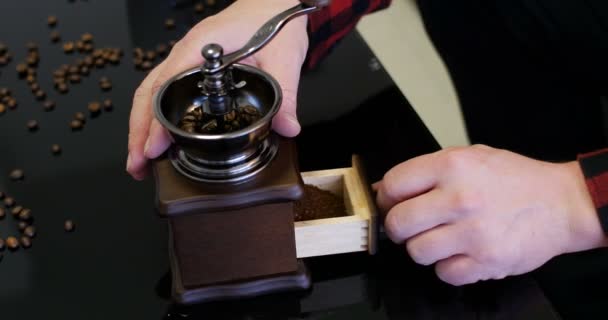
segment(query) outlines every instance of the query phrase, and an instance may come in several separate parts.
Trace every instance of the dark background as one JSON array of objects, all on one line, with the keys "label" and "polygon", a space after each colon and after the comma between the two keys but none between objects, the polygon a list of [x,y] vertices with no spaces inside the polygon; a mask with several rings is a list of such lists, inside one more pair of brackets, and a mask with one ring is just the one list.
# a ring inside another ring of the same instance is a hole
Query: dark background
[{"label": "dark background", "polygon": [[[566,257],[567,265],[559,259],[539,272],[548,300],[534,277],[526,276],[456,288],[439,282],[431,269],[417,266],[410,261],[402,248],[383,241],[378,255],[371,257],[364,253],[307,259],[315,283],[311,291],[269,296],[245,301],[217,303],[186,308],[171,304],[169,290],[166,224],[155,213],[152,181],[135,182],[124,172],[127,147],[128,120],[133,92],[146,74],[134,69],[130,56],[134,46],[150,49],[160,42],[177,39],[201,18],[192,12],[192,1],[103,1],[26,1],[0,3],[0,19],[6,27],[0,29],[0,40],[9,46],[14,61],[0,69],[0,87],[9,87],[19,102],[18,109],[0,116],[0,190],[14,196],[18,203],[32,209],[38,234],[31,249],[5,253],[0,265],[0,318],[5,319],[172,319],[426,319],[430,318],[471,319],[555,319],[555,309],[570,318],[592,315],[589,308],[581,308],[578,300],[599,308],[605,299],[586,290],[584,286],[602,287],[602,260],[594,253]],[[357,34],[351,34],[319,68],[306,74],[301,84],[299,116],[305,128],[297,140],[302,171],[350,166],[351,155],[356,152],[363,157],[370,182],[378,179],[392,166],[411,157],[438,150],[439,146],[382,68],[373,68],[377,61]],[[59,95],[52,89],[51,72],[62,64],[72,62],[80,55],[65,56],[59,44],[51,44],[46,19],[52,13],[59,18],[57,29],[65,40],[76,40],[83,32],[92,32],[97,46],[120,47],[126,52],[120,65],[93,71],[81,84],[70,86],[69,95]],[[35,41],[40,47],[41,59],[37,80],[57,106],[53,112],[43,112],[41,102],[35,101],[25,82],[17,79],[15,65],[25,57],[27,41]],[[115,110],[87,120],[83,132],[72,132],[67,125],[76,111],[86,112],[87,102],[112,98]],[[0,237],[18,234],[12,217],[0,221]],[[27,175],[24,181],[14,183],[8,179],[8,171],[22,167]],[[114,84],[113,90],[104,94],[96,83],[101,76],[108,76]],[[67,235],[63,230],[63,221],[68,218],[75,220],[76,231]],[[36,132],[28,132],[24,124],[31,119],[37,119],[41,128]],[[166,31],[162,23],[168,17],[176,18],[176,30]],[[59,143],[63,149],[61,156],[52,156],[49,146]],[[207,12],[213,15],[225,1],[218,1],[218,7]],[[578,296],[576,305],[568,302]]]}]

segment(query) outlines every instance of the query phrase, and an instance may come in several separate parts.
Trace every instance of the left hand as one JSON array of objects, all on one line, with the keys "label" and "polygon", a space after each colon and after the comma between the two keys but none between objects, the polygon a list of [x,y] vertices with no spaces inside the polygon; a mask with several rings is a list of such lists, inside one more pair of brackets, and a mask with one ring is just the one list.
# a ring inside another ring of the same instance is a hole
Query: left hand
[{"label": "left hand", "polygon": [[388,235],[395,243],[405,243],[409,254],[415,262],[425,265],[434,264],[439,279],[454,285],[461,285],[489,279],[499,279],[528,272],[539,267],[553,257],[563,253],[586,250],[605,245],[606,240],[578,163],[574,162],[559,164],[537,161],[507,151],[478,145],[469,147],[447,149],[404,162],[391,169],[376,186],[378,190],[377,202],[381,210],[387,212],[385,228]]}]

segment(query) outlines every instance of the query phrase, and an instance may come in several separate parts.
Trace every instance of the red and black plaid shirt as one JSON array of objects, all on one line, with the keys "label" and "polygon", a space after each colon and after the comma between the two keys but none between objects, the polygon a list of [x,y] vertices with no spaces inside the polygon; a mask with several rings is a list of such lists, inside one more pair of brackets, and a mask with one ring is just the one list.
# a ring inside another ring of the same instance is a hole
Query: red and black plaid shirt
[{"label": "red and black plaid shirt", "polygon": [[310,15],[308,27],[310,43],[306,66],[308,68],[312,68],[318,64],[322,59],[334,46],[341,39],[354,29],[357,23],[364,15],[389,6],[392,0],[333,0],[329,6],[321,10]]}]

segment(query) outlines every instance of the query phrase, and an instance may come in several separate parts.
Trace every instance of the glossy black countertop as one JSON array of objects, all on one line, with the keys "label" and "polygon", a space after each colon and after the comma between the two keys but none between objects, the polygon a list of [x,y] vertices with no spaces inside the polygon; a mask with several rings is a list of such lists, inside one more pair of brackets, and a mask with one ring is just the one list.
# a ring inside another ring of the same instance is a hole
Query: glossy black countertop
[{"label": "glossy black countertop", "polygon": [[[32,209],[38,234],[32,248],[11,253],[6,250],[0,264],[0,319],[371,319],[558,319],[556,311],[562,309],[567,316],[577,315],[578,308],[566,304],[569,285],[582,285],[571,271],[564,271],[563,264],[578,266],[588,260],[565,257],[571,261],[552,263],[535,277],[529,275],[457,288],[441,283],[430,268],[417,266],[409,260],[403,248],[382,240],[378,255],[371,257],[364,253],[307,259],[314,283],[310,291],[267,296],[255,299],[184,307],[173,305],[169,298],[169,274],[166,223],[155,213],[152,181],[135,182],[124,172],[131,96],[146,73],[135,70],[131,56],[134,47],[151,49],[158,43],[180,38],[200,17],[192,11],[192,1],[46,0],[3,1],[0,5],[0,42],[7,44],[13,56],[12,63],[0,67],[0,87],[9,87],[19,103],[18,108],[0,115],[0,189],[14,197],[19,204]],[[439,146],[360,37],[355,33],[347,37],[319,69],[306,73],[301,83],[299,116],[305,128],[297,139],[301,171],[347,167],[353,152],[362,155],[370,181],[378,180],[393,165],[418,155],[438,150]],[[97,47],[120,47],[126,52],[120,65],[95,70],[79,84],[70,86],[69,94],[61,95],[52,88],[52,71],[64,63],[72,63],[80,54],[65,55],[60,44],[51,44],[47,15],[56,15],[60,21],[56,27],[64,41],[75,40],[86,32],[93,33]],[[35,41],[40,48],[41,59],[37,72],[40,85],[57,105],[54,111],[44,113],[41,102],[35,100],[26,83],[17,77],[14,66],[25,58],[27,41]],[[75,112],[81,111],[88,115],[87,103],[108,98],[114,100],[114,110],[88,119],[82,132],[72,132],[68,125]],[[9,216],[0,222],[0,237],[18,234],[16,223]],[[8,172],[15,168],[24,169],[26,176],[22,182],[9,181]],[[101,92],[97,79],[108,76],[114,84],[110,92]],[[64,219],[74,219],[76,232],[63,232]],[[163,26],[167,17],[176,19],[177,27],[169,32]],[[32,119],[39,121],[39,131],[28,132],[26,122]],[[49,150],[54,142],[63,148],[61,156],[53,156]],[[582,270],[598,270],[601,266],[596,258],[594,266],[585,265]],[[539,277],[548,289],[546,295],[538,284]],[[218,1],[218,6],[206,13],[215,13],[225,1]]]}]

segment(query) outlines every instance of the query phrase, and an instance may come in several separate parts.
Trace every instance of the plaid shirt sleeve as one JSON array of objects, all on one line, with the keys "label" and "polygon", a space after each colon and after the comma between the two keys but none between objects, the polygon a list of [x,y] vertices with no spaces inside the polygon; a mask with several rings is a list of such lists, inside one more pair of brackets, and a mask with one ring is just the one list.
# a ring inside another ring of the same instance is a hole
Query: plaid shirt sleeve
[{"label": "plaid shirt sleeve", "polygon": [[602,228],[607,235],[608,233],[608,149],[603,149],[591,153],[583,154],[578,156],[578,160],[586,180],[586,184],[598,214]]},{"label": "plaid shirt sleeve", "polygon": [[321,61],[324,56],[328,54],[335,45],[355,27],[357,23],[364,15],[389,6],[392,0],[333,0],[329,6],[309,16],[308,30],[309,34],[309,50],[307,60],[305,64],[306,68],[313,68]]}]

